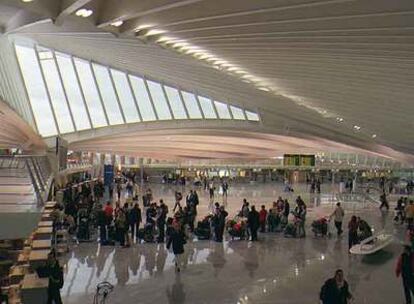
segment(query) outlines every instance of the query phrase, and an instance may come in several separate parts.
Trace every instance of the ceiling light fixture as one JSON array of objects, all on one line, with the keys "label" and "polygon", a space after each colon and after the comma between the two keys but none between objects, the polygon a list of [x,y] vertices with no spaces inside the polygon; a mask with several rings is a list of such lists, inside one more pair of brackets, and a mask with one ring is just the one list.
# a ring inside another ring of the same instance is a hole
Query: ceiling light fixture
[{"label": "ceiling light fixture", "polygon": [[344,121],[344,119],[340,117],[337,117],[336,119],[337,123],[338,121],[339,123]]},{"label": "ceiling light fixture", "polygon": [[82,8],[82,9],[77,10],[75,14],[80,17],[86,18],[92,15],[93,13],[93,11],[89,9]]},{"label": "ceiling light fixture", "polygon": [[137,26],[134,30],[136,32],[140,31],[144,29],[148,29],[156,25],[148,24],[145,24]]},{"label": "ceiling light fixture", "polygon": [[27,3],[33,2],[33,0],[22,0],[22,2]]},{"label": "ceiling light fixture", "polygon": [[373,133],[372,138],[376,138],[377,136],[378,135],[374,134]]},{"label": "ceiling light fixture", "polygon": [[165,30],[157,29],[151,29],[144,35],[146,36],[150,36],[159,35],[167,32]]},{"label": "ceiling light fixture", "polygon": [[125,22],[123,20],[119,20],[117,21],[116,21],[110,24],[112,25],[110,26],[119,27]]},{"label": "ceiling light fixture", "polygon": [[362,128],[361,127],[357,125],[356,126],[355,124],[353,128],[358,131]]}]

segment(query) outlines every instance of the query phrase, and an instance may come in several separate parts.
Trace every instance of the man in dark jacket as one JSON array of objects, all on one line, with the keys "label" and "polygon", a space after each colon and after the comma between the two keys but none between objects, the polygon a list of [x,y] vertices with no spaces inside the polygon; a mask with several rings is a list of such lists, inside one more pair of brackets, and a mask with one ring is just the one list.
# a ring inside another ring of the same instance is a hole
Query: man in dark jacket
[{"label": "man in dark jacket", "polygon": [[47,304],[62,304],[61,296],[60,294],[60,290],[63,286],[63,272],[56,257],[54,252],[52,251],[48,256],[47,268],[49,277],[48,294],[48,299]]},{"label": "man in dark jacket", "polygon": [[343,270],[337,269],[334,277],[327,280],[322,287],[320,293],[320,299],[323,304],[347,304],[350,299],[352,299],[352,295],[349,291],[349,287],[347,282],[344,278]]},{"label": "man in dark jacket", "polygon": [[250,228],[251,237],[251,241],[257,241],[257,232],[259,228],[260,224],[259,218],[259,214],[256,210],[254,205],[252,205],[251,208],[251,210],[248,215],[248,220],[247,222],[249,230]]},{"label": "man in dark jacket", "polygon": [[166,220],[168,212],[168,208],[164,203],[162,199],[160,201],[160,205],[157,210],[157,225],[159,233],[157,241],[160,243],[163,243],[165,238],[165,228]]},{"label": "man in dark jacket", "polygon": [[141,209],[139,207],[138,203],[135,203],[134,207],[130,210],[129,215],[129,222],[131,230],[131,236],[137,238],[138,238],[138,233],[140,224],[142,221]]},{"label": "man in dark jacket", "polygon": [[406,245],[404,247],[404,252],[400,256],[397,263],[396,270],[396,275],[398,278],[401,274],[402,279],[405,296],[407,304],[412,304],[411,298],[412,299],[411,295],[414,295],[414,255],[410,246]]}]

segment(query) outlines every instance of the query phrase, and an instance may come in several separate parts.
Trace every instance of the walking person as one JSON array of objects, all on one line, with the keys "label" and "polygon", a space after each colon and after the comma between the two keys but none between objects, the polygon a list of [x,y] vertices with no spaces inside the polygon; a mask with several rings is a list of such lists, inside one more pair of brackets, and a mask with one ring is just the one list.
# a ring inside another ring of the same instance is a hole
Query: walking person
[{"label": "walking person", "polygon": [[172,244],[172,248],[175,258],[175,268],[176,272],[180,272],[182,263],[182,256],[184,252],[184,246],[186,243],[185,237],[180,225],[179,224],[175,224],[172,231],[168,233],[170,233],[169,238],[168,236],[167,249],[169,250]]},{"label": "walking person", "polygon": [[339,238],[343,232],[342,227],[342,224],[345,213],[342,207],[341,206],[340,202],[338,202],[334,211],[330,216],[330,220],[333,216],[334,220],[335,226],[337,230],[337,234]]},{"label": "walking person", "polygon": [[251,208],[251,210],[248,215],[248,219],[247,223],[250,231],[251,237],[251,241],[257,241],[257,232],[259,228],[260,225],[259,214],[256,210],[254,205],[252,205]]},{"label": "walking person", "polygon": [[399,257],[396,268],[396,273],[397,279],[401,274],[406,303],[408,304],[412,304],[412,296],[414,296],[414,253],[409,245],[405,245],[403,253]]},{"label": "walking person", "polygon": [[357,218],[354,214],[348,224],[348,242],[349,248],[350,250],[352,246],[356,244],[358,244],[358,223]]},{"label": "walking person", "polygon": [[380,197],[381,204],[379,208],[381,211],[384,206],[388,212],[389,208],[389,204],[387,199],[386,196],[385,192],[383,192]]},{"label": "walking person", "polygon": [[63,278],[63,271],[59,264],[58,260],[56,258],[55,252],[52,250],[48,255],[47,267],[48,271],[49,280],[48,289],[48,297],[47,304],[62,304],[61,296],[60,294],[60,290],[63,286],[64,283]]},{"label": "walking person", "polygon": [[349,290],[349,286],[347,282],[344,278],[343,270],[337,269],[335,273],[334,277],[327,280],[322,287],[320,293],[320,299],[323,304],[347,304],[353,298]]}]

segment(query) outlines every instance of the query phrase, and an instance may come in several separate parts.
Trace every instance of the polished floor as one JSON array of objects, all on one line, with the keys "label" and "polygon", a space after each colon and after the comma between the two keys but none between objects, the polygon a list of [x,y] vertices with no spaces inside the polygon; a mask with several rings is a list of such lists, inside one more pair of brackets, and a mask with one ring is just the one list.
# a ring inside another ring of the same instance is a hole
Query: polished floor
[{"label": "polished floor", "polygon": [[[228,240],[221,244],[209,241],[193,241],[187,243],[184,256],[185,266],[179,274],[174,271],[173,256],[163,245],[153,244],[135,244],[130,248],[110,247],[100,247],[96,242],[74,245],[72,250],[62,261],[65,267],[65,284],[61,292],[65,304],[93,303],[97,283],[107,281],[115,285],[115,289],[109,296],[106,303],[234,303],[318,303],[318,293],[323,282],[332,275],[337,268],[343,268],[355,299],[355,303],[404,303],[401,284],[394,274],[394,266],[401,249],[403,230],[392,223],[392,212],[381,213],[377,206],[367,203],[348,202],[344,204],[346,211],[346,222],[354,212],[365,219],[378,231],[384,229],[396,236],[395,242],[384,250],[365,258],[350,256],[347,252],[347,238],[315,238],[310,232],[310,223],[312,219],[330,213],[335,202],[330,195],[323,195],[318,199],[307,197],[305,201],[309,204],[308,236],[304,239],[288,239],[277,233],[260,234],[260,241],[256,243],[246,241]],[[279,195],[283,195],[281,187],[267,184],[233,186],[227,201],[227,208],[232,216],[239,207],[243,196],[256,205],[269,204]],[[168,203],[172,203],[173,189],[167,186],[153,185],[155,199],[163,197]],[[201,190],[200,214],[208,211],[208,200],[206,194]],[[327,186],[322,192],[328,192],[331,186]]]}]

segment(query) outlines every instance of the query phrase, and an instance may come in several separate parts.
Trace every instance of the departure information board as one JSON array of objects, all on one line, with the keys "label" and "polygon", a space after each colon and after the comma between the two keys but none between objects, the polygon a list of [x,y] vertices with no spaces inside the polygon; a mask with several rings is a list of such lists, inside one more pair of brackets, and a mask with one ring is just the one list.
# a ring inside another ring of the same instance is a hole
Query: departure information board
[{"label": "departure information board", "polygon": [[284,158],[284,166],[295,166],[299,167],[304,166],[304,167],[315,166],[315,155],[309,155],[289,154],[285,154],[283,160]]}]

